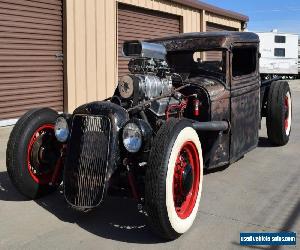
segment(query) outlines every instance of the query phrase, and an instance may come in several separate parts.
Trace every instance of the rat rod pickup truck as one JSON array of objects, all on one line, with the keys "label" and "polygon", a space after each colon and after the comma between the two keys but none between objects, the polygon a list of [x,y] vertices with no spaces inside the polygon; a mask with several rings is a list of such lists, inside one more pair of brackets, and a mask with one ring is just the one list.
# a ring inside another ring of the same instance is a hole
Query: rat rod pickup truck
[{"label": "rat rod pickup truck", "polygon": [[191,33],[170,37],[145,41],[126,41],[123,46],[123,55],[130,59],[128,67],[130,73],[121,78],[113,96],[103,101],[96,101],[79,106],[72,114],[60,114],[48,108],[36,109],[30,111],[20,118],[11,133],[7,147],[7,169],[12,182],[21,193],[32,200],[44,196],[55,190],[63,181],[64,197],[71,207],[84,211],[98,207],[108,195],[121,194],[135,198],[143,205],[150,225],[159,236],[169,240],[177,238],[191,227],[196,216],[201,196],[203,180],[203,169],[209,169],[228,165],[238,160],[258,145],[259,133],[262,117],[266,117],[268,137],[271,143],[280,146],[288,142],[291,130],[292,111],[291,94],[288,83],[277,79],[261,82],[259,71],[259,40],[257,34],[245,32],[222,32],[218,33]]}]

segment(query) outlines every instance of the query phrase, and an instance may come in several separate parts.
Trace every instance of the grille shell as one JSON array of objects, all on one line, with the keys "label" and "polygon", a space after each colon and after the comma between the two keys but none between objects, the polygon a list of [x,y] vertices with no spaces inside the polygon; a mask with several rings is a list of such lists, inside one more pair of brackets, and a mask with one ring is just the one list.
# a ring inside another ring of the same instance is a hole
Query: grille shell
[{"label": "grille shell", "polygon": [[64,176],[64,191],[66,200],[73,206],[80,208],[92,208],[98,206],[103,199],[105,189],[106,179],[108,168],[109,155],[111,132],[111,123],[109,118],[105,116],[93,115],[81,115],[77,114],[73,116],[71,135],[68,145],[68,151],[65,163]]}]

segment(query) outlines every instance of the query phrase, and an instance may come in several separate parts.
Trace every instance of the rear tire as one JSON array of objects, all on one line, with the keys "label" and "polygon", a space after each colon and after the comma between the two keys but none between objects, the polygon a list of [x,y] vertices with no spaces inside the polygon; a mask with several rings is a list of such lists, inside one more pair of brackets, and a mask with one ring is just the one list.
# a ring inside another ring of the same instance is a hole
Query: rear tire
[{"label": "rear tire", "polygon": [[272,83],[268,95],[266,121],[268,138],[271,143],[278,146],[282,146],[288,143],[291,130],[292,116],[292,99],[290,89],[287,81],[276,81]]},{"label": "rear tire", "polygon": [[7,171],[12,182],[19,192],[30,199],[35,199],[50,193],[57,189],[58,185],[50,186],[54,169],[59,162],[61,146],[57,141],[54,134],[54,124],[58,115],[55,111],[48,108],[30,110],[20,118],[11,132],[7,146],[6,155],[6,159]]},{"label": "rear tire", "polygon": [[168,240],[172,240],[177,238],[191,227],[196,217],[201,195],[203,175],[203,163],[201,145],[197,133],[191,126],[191,121],[171,119],[161,127],[156,136],[153,143],[149,158],[148,167],[146,174],[146,185],[145,196],[146,210],[148,214],[150,225],[155,233],[161,237]]}]

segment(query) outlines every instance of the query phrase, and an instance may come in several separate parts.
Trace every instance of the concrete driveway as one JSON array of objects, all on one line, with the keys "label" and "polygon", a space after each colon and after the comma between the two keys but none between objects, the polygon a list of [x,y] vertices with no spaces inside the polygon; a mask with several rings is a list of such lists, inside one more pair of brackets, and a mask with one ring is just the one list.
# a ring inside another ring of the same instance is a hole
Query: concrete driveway
[{"label": "concrete driveway", "polygon": [[172,242],[163,242],[151,234],[143,214],[139,213],[135,203],[127,199],[110,198],[102,207],[88,214],[80,214],[71,210],[64,201],[61,191],[36,201],[25,201],[23,197],[19,195],[10,182],[5,167],[5,150],[9,129],[0,129],[0,245],[0,249],[206,249],[240,249],[239,240],[239,232],[244,231],[280,231],[285,230],[296,231],[298,244],[296,248],[300,249],[300,85],[300,81],[291,82],[292,89],[294,118],[290,142],[286,147],[273,147],[267,142],[265,126],[261,132],[259,147],[225,170],[205,175],[204,190],[197,218],[194,225],[190,231],[179,239]]}]

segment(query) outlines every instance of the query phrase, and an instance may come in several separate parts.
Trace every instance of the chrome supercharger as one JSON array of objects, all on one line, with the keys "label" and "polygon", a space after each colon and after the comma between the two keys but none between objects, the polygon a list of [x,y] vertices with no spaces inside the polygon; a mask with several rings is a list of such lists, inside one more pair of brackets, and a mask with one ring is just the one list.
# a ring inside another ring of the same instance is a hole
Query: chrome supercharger
[{"label": "chrome supercharger", "polygon": [[165,77],[166,78],[161,78],[154,74],[147,73],[149,74],[134,74],[124,75],[119,82],[118,87],[121,97],[125,99],[131,98],[141,100],[148,100],[170,92],[172,88],[172,79]]}]

